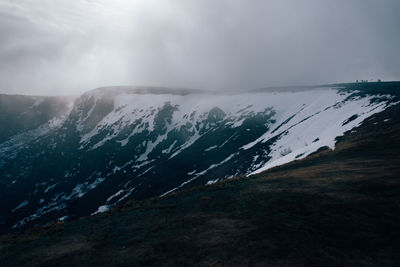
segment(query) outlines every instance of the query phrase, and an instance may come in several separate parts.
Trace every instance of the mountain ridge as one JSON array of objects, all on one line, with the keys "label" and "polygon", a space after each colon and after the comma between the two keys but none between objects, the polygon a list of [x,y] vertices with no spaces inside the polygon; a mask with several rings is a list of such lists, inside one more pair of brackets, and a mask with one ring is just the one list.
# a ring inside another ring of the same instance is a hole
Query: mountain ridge
[{"label": "mountain ridge", "polygon": [[[220,181],[242,174],[247,175],[256,171],[304,157],[324,146],[334,148],[336,137],[357,126],[366,118],[397,103],[399,95],[377,93],[385,83],[366,86],[367,92],[352,89],[354,85],[330,88],[319,88],[290,92],[251,92],[232,94],[167,94],[159,88],[153,89],[158,94],[148,94],[148,88],[132,91],[132,87],[102,89],[89,91],[76,99],[70,111],[53,126],[20,142],[0,144],[0,188],[2,196],[9,203],[0,210],[0,216],[5,218],[4,227],[25,227],[36,224],[42,224],[54,219],[88,215],[105,211],[110,208],[120,205],[129,199],[144,199],[163,195],[188,187]],[[398,90],[398,84],[389,84],[392,91]]]}]

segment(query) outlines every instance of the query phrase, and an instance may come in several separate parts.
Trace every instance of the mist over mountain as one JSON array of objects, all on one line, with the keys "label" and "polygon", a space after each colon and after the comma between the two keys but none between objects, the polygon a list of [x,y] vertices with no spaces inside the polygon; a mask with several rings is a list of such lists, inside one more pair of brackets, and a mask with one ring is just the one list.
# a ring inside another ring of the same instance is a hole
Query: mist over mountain
[{"label": "mist over mountain", "polygon": [[267,0],[128,0],[0,0],[0,267],[43,266],[365,266],[399,266],[400,262],[400,35],[400,0],[334,0]]}]

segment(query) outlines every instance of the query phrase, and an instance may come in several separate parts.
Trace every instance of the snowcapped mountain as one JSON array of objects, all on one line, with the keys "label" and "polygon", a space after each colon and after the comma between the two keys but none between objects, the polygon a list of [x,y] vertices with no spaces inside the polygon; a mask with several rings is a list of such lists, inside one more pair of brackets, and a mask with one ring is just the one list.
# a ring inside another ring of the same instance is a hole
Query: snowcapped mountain
[{"label": "snowcapped mountain", "polygon": [[[0,202],[5,203],[0,209],[0,214],[4,228],[38,224],[54,220],[103,212],[129,199],[141,199],[165,195],[183,188],[213,183],[239,175],[250,175],[287,162],[302,158],[324,147],[334,148],[337,137],[359,125],[364,119],[398,102],[393,94],[361,89],[355,90],[346,85],[333,87],[295,88],[289,90],[263,90],[235,93],[210,93],[186,90],[174,90],[159,88],[125,87],[102,88],[87,92],[78,98],[69,109],[67,104],[59,105],[58,113],[39,121],[41,125],[35,125],[23,131],[16,131],[0,140]],[[10,119],[18,121],[18,117]]]}]

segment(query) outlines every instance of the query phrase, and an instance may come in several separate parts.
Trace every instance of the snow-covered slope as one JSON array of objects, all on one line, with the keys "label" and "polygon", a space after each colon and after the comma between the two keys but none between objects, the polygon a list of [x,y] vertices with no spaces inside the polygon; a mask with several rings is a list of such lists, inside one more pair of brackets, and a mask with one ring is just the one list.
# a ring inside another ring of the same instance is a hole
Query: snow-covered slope
[{"label": "snow-covered slope", "polygon": [[25,134],[31,137],[15,136],[13,140],[25,140],[12,147],[12,141],[0,143],[1,202],[11,203],[0,210],[7,226],[19,227],[29,223],[42,223],[51,219],[92,214],[103,212],[129,198],[139,199],[165,195],[184,187],[213,183],[240,174],[249,175],[306,156],[322,147],[334,148],[336,138],[358,125],[366,118],[385,109],[389,105],[393,104],[393,95],[368,95],[332,87],[317,88],[290,92],[251,92],[231,94],[216,94],[183,90],[177,91],[153,88],[139,88],[117,87],[97,89],[86,93],[76,100],[72,109],[65,113],[64,118]]}]

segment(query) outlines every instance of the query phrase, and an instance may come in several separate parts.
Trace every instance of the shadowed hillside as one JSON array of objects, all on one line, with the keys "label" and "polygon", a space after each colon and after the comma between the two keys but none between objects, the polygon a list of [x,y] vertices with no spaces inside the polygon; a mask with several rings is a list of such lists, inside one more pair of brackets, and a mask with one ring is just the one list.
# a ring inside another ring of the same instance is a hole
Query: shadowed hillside
[{"label": "shadowed hillside", "polygon": [[0,123],[3,127],[0,127],[0,144],[12,136],[38,127],[52,119],[61,115],[68,109],[68,105],[72,103],[72,97],[48,97],[34,96],[10,95],[0,94]]},{"label": "shadowed hillside", "polygon": [[212,185],[193,188],[161,198],[155,198],[144,201],[128,201],[124,206],[99,215],[84,218],[67,223],[57,223],[21,232],[8,233],[0,238],[0,261],[2,266],[65,266],[78,265],[101,266],[127,265],[160,266],[236,266],[245,265],[254,266],[277,265],[363,265],[370,266],[381,265],[394,266],[400,264],[400,154],[400,106],[396,105],[367,119],[361,126],[347,133],[339,140],[334,151],[322,149],[304,159],[293,162],[250,177],[240,177]]}]

